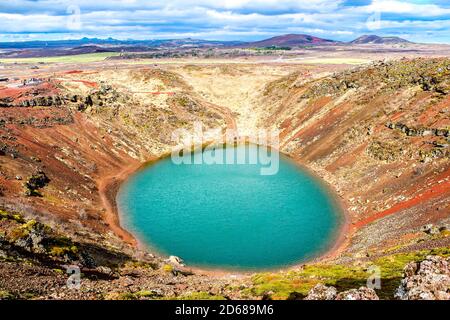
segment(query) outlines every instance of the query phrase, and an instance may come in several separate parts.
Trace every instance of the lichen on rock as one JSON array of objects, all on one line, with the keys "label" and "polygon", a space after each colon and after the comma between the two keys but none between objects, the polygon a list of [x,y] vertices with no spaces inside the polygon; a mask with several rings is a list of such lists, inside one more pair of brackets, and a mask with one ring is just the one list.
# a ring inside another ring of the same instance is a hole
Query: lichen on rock
[{"label": "lichen on rock", "polygon": [[423,262],[414,262],[410,263],[405,267],[403,279],[396,293],[396,298],[403,300],[450,300],[450,258],[444,258],[437,256],[428,256]]},{"label": "lichen on rock", "polygon": [[312,288],[305,300],[335,300],[337,295],[337,289],[333,287],[326,286],[322,284],[319,284]]}]

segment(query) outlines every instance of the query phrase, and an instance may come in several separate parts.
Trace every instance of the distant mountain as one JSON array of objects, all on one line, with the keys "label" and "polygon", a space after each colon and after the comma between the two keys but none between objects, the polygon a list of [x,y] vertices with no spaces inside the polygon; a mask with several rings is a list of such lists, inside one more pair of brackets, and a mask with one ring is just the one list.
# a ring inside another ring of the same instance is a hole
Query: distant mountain
[{"label": "distant mountain", "polygon": [[364,35],[350,42],[352,44],[402,44],[411,43],[410,41],[403,39],[399,37],[382,37],[375,35]]},{"label": "distant mountain", "polygon": [[269,47],[273,46],[284,47],[292,47],[310,45],[325,45],[334,44],[338,42],[336,41],[315,37],[310,35],[300,34],[287,34],[285,35],[277,36],[272,38],[260,41],[248,43],[246,46],[255,47]]},{"label": "distant mountain", "polygon": [[76,40],[37,41],[11,42],[0,42],[0,49],[59,49],[63,48],[68,49],[83,46],[121,47],[131,46],[132,47],[149,47],[153,48],[160,47],[220,47],[236,46],[244,43],[240,41],[213,41],[187,38],[185,39],[178,39],[134,40],[119,40],[111,38],[106,39],[92,38],[84,38]]}]

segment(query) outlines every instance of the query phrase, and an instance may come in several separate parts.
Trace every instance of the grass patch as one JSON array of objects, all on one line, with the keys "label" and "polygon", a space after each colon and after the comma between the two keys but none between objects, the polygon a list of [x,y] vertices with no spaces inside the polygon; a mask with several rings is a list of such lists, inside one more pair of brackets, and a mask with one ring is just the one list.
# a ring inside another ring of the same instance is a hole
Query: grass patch
[{"label": "grass patch", "polygon": [[288,298],[294,292],[302,296],[306,296],[315,285],[320,283],[336,287],[339,291],[343,291],[365,285],[369,274],[361,267],[351,267],[340,265],[308,265],[299,271],[292,271],[285,273],[279,273],[275,274],[271,273],[258,274],[252,278],[255,287],[250,289],[250,293],[254,295],[261,296],[271,291],[271,298],[278,300],[283,300]]},{"label": "grass patch", "polygon": [[247,295],[262,296],[270,292],[273,299],[282,300],[287,299],[292,293],[296,293],[302,296],[306,296],[310,290],[318,283],[336,287],[339,292],[357,288],[367,285],[367,280],[372,274],[366,270],[371,266],[376,266],[380,268],[381,276],[381,290],[376,290],[379,297],[383,299],[393,299],[395,291],[398,287],[401,281],[404,268],[408,263],[415,261],[422,261],[429,255],[438,255],[444,257],[450,256],[450,248],[437,248],[439,249],[426,250],[407,253],[401,253],[387,256],[370,261],[362,265],[306,265],[302,270],[276,273],[262,273],[254,275],[252,279],[253,286],[242,292]]},{"label": "grass patch", "polygon": [[400,283],[402,278],[404,268],[408,263],[416,261],[422,261],[429,255],[436,255],[444,257],[450,257],[450,248],[437,248],[437,249],[417,251],[416,252],[395,254],[391,256],[382,257],[373,261],[373,265],[380,267],[381,273],[382,289],[377,292],[380,298],[385,299],[392,299],[394,294]]},{"label": "grass patch", "polygon": [[75,55],[61,56],[53,57],[19,58],[6,58],[0,59],[0,63],[45,63],[84,63],[97,62],[105,60],[106,58],[119,55],[119,53],[109,52],[103,52],[101,53],[96,53]]}]

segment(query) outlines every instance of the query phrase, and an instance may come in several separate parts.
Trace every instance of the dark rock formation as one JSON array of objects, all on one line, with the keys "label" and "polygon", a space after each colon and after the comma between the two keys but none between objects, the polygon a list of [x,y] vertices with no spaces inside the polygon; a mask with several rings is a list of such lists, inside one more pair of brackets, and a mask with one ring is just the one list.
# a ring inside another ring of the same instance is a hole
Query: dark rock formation
[{"label": "dark rock formation", "polygon": [[398,130],[410,137],[423,136],[421,137],[428,136],[449,137],[450,132],[448,129],[430,128],[417,128],[409,127],[406,125],[402,123],[388,123],[387,122],[386,127],[390,129],[396,129]]},{"label": "dark rock formation", "polygon": [[25,184],[25,195],[30,196],[35,196],[40,194],[37,191],[37,190],[46,186],[50,181],[50,180],[43,171],[38,171],[37,173],[32,175]]}]

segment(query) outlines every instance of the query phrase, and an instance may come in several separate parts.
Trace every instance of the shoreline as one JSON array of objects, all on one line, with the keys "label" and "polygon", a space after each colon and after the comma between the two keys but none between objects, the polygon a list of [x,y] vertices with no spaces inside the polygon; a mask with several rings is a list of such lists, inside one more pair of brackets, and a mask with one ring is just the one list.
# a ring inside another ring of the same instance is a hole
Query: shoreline
[{"label": "shoreline", "polygon": [[[316,257],[306,261],[306,262],[295,266],[294,268],[296,268],[307,263],[320,262],[326,262],[334,259],[342,253],[347,246],[353,232],[351,217],[348,210],[349,206],[338,192],[319,172],[314,170],[301,160],[281,151],[279,152],[287,157],[303,170],[305,171],[318,181],[324,188],[330,197],[333,204],[337,209],[340,216],[340,223],[339,228],[334,235],[334,243]],[[288,270],[293,268],[287,268]]]},{"label": "shoreline", "polygon": [[[345,249],[353,231],[347,205],[334,188],[317,172],[310,168],[299,159],[278,150],[282,155],[286,157],[319,181],[325,188],[338,210],[341,217],[341,223],[335,235],[333,244],[316,257],[294,265],[272,269],[250,270],[234,270],[196,267],[187,265],[185,268],[197,273],[210,276],[243,276],[253,274],[258,272],[283,271],[287,271],[297,269],[305,264],[312,263],[325,262],[333,259],[339,255]],[[138,161],[125,167],[116,174],[111,175],[98,179],[98,187],[101,200],[103,205],[106,210],[105,219],[111,230],[115,234],[125,242],[135,248],[146,250],[148,246],[143,246],[137,238],[120,224],[120,213],[117,204],[117,195],[121,185],[131,176],[155,162],[167,158],[171,153],[166,153],[151,158],[147,161],[143,162]],[[150,253],[164,257],[155,251]]]},{"label": "shoreline", "polygon": [[129,232],[122,227],[120,223],[120,217],[116,199],[119,189],[123,182],[127,180],[129,176],[136,172],[143,165],[139,162],[123,168],[119,173],[101,178],[97,179],[99,193],[102,205],[106,211],[104,216],[105,220],[112,232],[128,244],[134,247],[137,247],[138,243],[137,239]]}]

